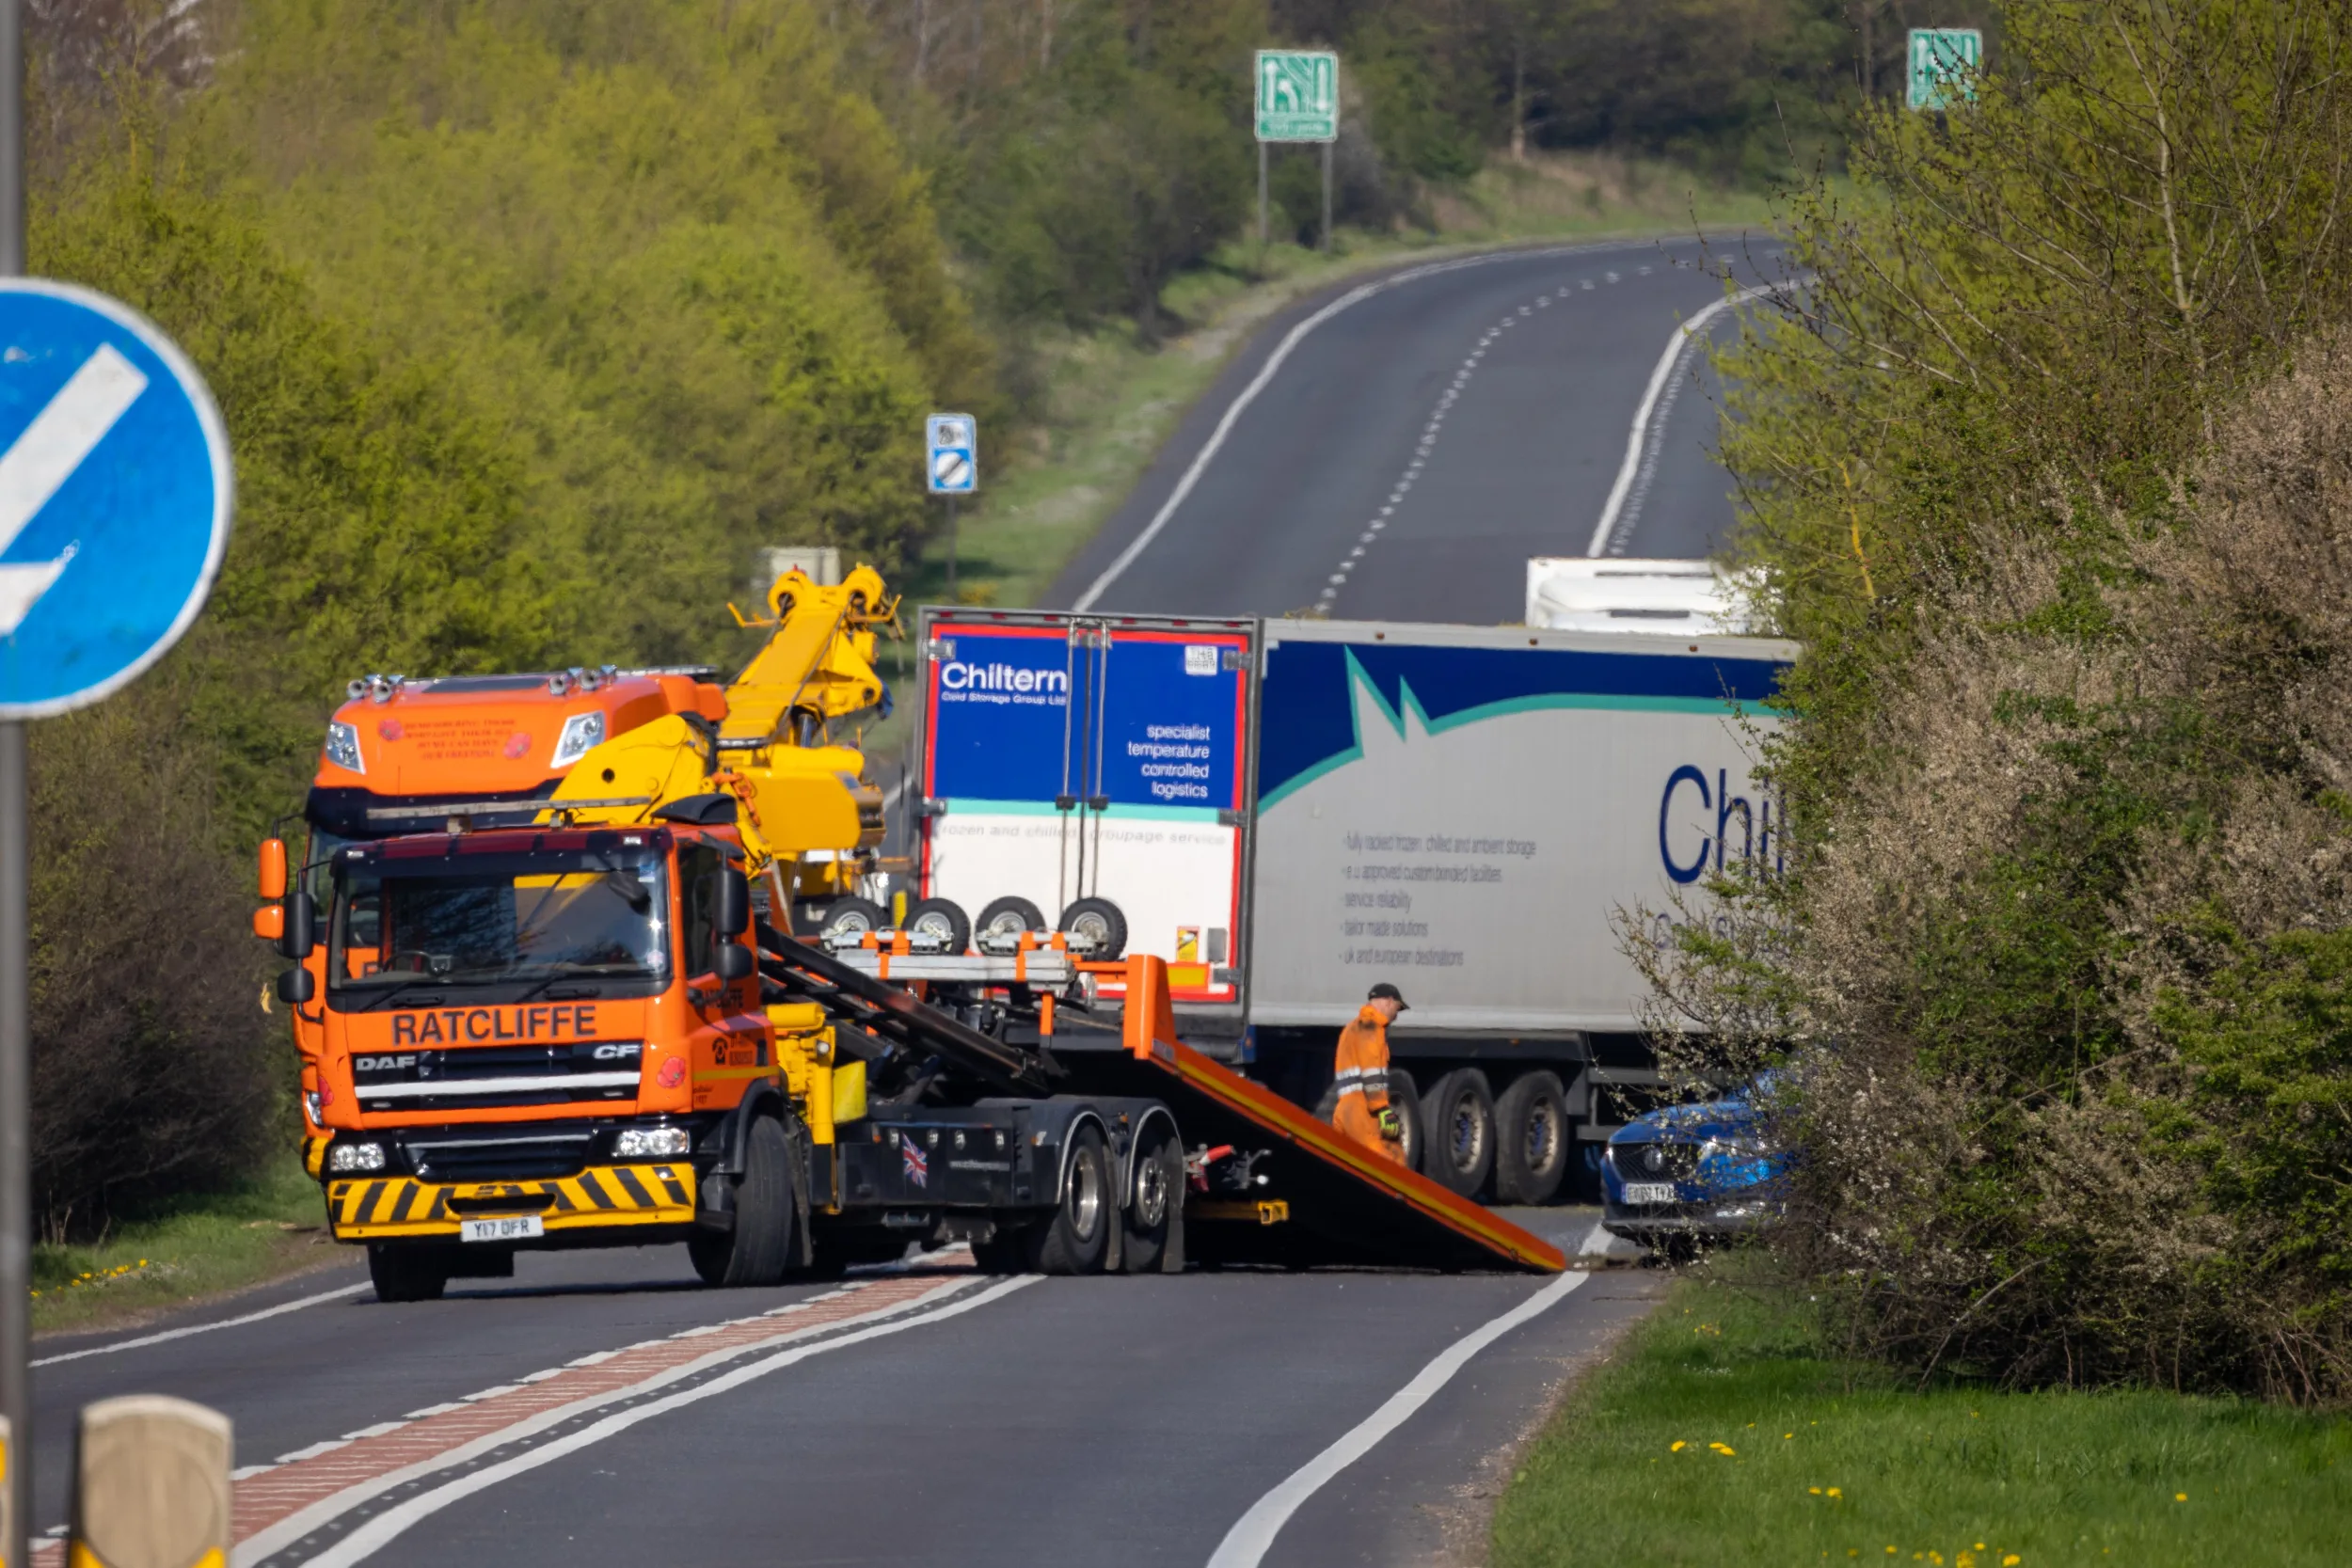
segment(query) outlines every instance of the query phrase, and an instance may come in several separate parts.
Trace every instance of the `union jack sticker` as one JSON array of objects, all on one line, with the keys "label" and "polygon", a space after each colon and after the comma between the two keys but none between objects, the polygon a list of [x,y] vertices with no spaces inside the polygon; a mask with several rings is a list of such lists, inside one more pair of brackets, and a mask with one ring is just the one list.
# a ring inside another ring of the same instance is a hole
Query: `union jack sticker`
[{"label": "union jack sticker", "polygon": [[910,1132],[900,1136],[903,1170],[906,1178],[917,1186],[928,1187],[928,1154]]}]

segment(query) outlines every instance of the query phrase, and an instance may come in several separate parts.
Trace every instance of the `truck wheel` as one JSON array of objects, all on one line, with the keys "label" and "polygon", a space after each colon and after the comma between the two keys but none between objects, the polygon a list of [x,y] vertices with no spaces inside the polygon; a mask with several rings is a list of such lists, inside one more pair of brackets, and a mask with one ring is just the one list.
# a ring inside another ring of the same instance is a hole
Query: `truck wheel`
[{"label": "truck wheel", "polygon": [[1496,1101],[1495,1187],[1499,1202],[1539,1206],[1552,1200],[1567,1172],[1572,1129],[1565,1111],[1564,1091],[1558,1077],[1548,1071],[1534,1071],[1514,1080]]},{"label": "truck wheel", "polygon": [[1024,898],[1009,895],[994,899],[983,908],[974,928],[976,937],[994,937],[1010,942],[1022,935],[1049,929],[1039,906]]},{"label": "truck wheel", "polygon": [[1127,922],[1119,906],[1105,898],[1089,897],[1075,900],[1063,911],[1057,929],[1066,935],[1084,937],[1092,946],[1083,957],[1101,962],[1122,957],[1128,938]]},{"label": "truck wheel", "polygon": [[881,905],[861,897],[849,896],[834,900],[819,923],[817,935],[821,942],[838,937],[861,937],[866,933],[888,928],[890,916]]},{"label": "truck wheel", "polygon": [[1037,1272],[1052,1275],[1090,1275],[1102,1272],[1107,1257],[1112,1225],[1118,1222],[1108,1154],[1100,1130],[1089,1125],[1077,1132],[1059,1202],[1051,1220],[1031,1227],[1030,1262]]},{"label": "truck wheel", "polygon": [[748,1131],[745,1168],[734,1190],[734,1227],[728,1232],[697,1231],[689,1241],[690,1257],[704,1284],[715,1287],[767,1287],[781,1283],[793,1254],[795,1210],[789,1140],[781,1123],[764,1115],[754,1119]]},{"label": "truck wheel", "polygon": [[930,937],[940,942],[946,953],[960,957],[966,953],[971,944],[972,924],[967,912],[957,903],[945,898],[928,898],[914,903],[908,911],[905,929],[911,934]]},{"label": "truck wheel", "polygon": [[1182,1204],[1186,1183],[1183,1148],[1164,1122],[1155,1122],[1148,1140],[1134,1157],[1132,1186],[1123,1214],[1122,1270],[1133,1275],[1182,1270]]},{"label": "truck wheel", "polygon": [[428,1243],[370,1243],[367,1249],[370,1276],[380,1303],[402,1303],[437,1300],[443,1295],[450,1275],[447,1257],[439,1246]]},{"label": "truck wheel", "polygon": [[1441,1077],[1422,1101],[1422,1124],[1426,1139],[1422,1173],[1458,1196],[1473,1199],[1487,1182],[1494,1169],[1494,1102],[1484,1073],[1475,1069],[1459,1069]]}]

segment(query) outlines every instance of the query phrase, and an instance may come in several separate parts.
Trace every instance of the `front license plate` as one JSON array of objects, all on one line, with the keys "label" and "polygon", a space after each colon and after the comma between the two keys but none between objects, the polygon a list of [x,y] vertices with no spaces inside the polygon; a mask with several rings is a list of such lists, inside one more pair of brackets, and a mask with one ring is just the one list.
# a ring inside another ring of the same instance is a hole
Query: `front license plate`
[{"label": "front license plate", "polygon": [[493,1243],[539,1238],[545,1234],[541,1216],[528,1215],[461,1220],[461,1240],[466,1243]]},{"label": "front license plate", "polygon": [[1672,1183],[1628,1183],[1625,1188],[1625,1200],[1629,1205],[1668,1204],[1675,1202],[1675,1189]]}]

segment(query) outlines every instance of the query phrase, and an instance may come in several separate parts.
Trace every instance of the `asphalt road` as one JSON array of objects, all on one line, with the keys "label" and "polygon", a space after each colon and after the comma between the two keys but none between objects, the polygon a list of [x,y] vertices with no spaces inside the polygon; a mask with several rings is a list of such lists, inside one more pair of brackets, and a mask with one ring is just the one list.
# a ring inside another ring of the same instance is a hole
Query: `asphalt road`
[{"label": "asphalt road", "polygon": [[[1486,1345],[1393,1430],[1303,1500],[1258,1560],[1269,1564],[1433,1563],[1475,1536],[1496,1454],[1539,1418],[1564,1377],[1655,1297],[1658,1276],[1637,1269],[1598,1270],[1569,1291],[1529,1275],[1235,1271],[1168,1277],[993,1280],[972,1275],[961,1253],[833,1285],[727,1292],[694,1290],[681,1249],[523,1257],[516,1281],[476,1282],[437,1304],[377,1305],[348,1268],[307,1276],[184,1318],[110,1337],[42,1340],[37,1358],[100,1351],[36,1370],[40,1522],[61,1523],[72,1411],[86,1401],[129,1392],[178,1394],[225,1411],[236,1425],[243,1563],[743,1564],[897,1563],[1201,1565],[1267,1492],[1375,1412],[1461,1338],[1550,1290],[1546,1309]],[[1574,1248],[1593,1228],[1591,1211],[1547,1210],[1515,1215]],[[310,1513],[256,1538],[261,1505],[272,1486]],[[294,1303],[309,1305],[154,1343],[127,1343]],[[470,1449],[428,1441],[437,1422],[473,1421]]]},{"label": "asphalt road", "polygon": [[[1525,250],[1412,268],[1307,299],[1261,333],[1191,414],[1123,507],[1048,594],[1049,606],[1144,613],[1276,615],[1317,608],[1334,617],[1496,624],[1521,618],[1526,560],[1534,555],[1703,556],[1733,520],[1730,480],[1712,460],[1720,396],[1709,364],[1693,341],[1661,388],[1629,489],[1597,551],[1594,538],[1655,370],[1682,324],[1726,296],[1726,276],[1741,288],[1785,280],[1780,253],[1767,238],[1631,242]],[[1735,330],[1736,314],[1721,310],[1697,334],[1720,342]]]}]

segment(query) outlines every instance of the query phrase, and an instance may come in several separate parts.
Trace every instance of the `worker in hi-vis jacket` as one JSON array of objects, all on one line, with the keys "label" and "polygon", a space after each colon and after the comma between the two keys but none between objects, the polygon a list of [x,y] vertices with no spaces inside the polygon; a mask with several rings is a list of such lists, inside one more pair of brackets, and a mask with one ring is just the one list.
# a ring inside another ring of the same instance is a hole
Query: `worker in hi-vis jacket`
[{"label": "worker in hi-vis jacket", "polygon": [[1335,1058],[1336,1100],[1332,1120],[1339,1132],[1400,1164],[1405,1164],[1402,1123],[1387,1091],[1390,1058],[1386,1029],[1406,1006],[1397,986],[1384,982],[1373,986],[1356,1019],[1341,1030]]}]

